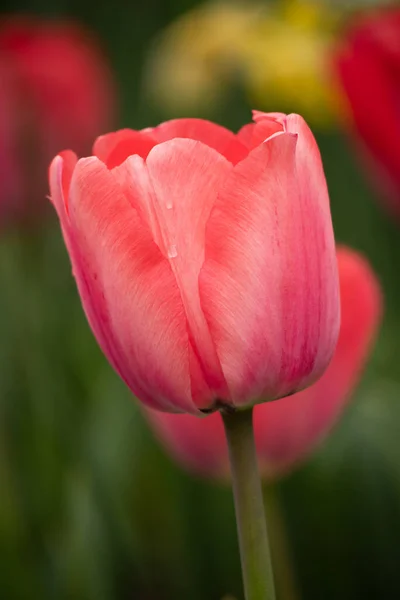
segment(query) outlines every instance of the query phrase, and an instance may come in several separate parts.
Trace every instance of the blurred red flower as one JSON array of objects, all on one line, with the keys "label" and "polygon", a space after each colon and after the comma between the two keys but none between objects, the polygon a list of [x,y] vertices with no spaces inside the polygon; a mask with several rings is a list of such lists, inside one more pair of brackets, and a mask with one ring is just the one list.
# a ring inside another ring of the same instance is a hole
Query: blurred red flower
[{"label": "blurred red flower", "polygon": [[[332,361],[323,376],[312,386],[290,397],[258,405],[254,410],[254,423],[256,442],[261,471],[264,478],[271,479],[281,476],[306,457],[328,433],[343,410],[359,378],[370,351],[380,321],[382,302],[380,287],[374,273],[366,260],[354,251],[342,247],[337,250],[340,285],[342,317],[338,344]],[[205,476],[217,478],[227,478],[229,474],[229,460],[222,419],[218,412],[200,420],[190,415],[175,415],[147,409],[145,413],[157,436],[174,458],[188,469]]]},{"label": "blurred red flower", "polygon": [[115,87],[111,71],[96,41],[77,24],[70,22],[42,20],[34,18],[17,16],[3,19],[0,25],[0,165],[2,181],[0,192],[0,216],[3,221],[30,218],[38,212],[40,200],[46,206],[45,198],[47,186],[47,167],[53,155],[65,147],[71,147],[82,153],[88,152],[94,137],[112,126],[115,106]]},{"label": "blurred red flower", "polygon": [[359,141],[366,164],[380,190],[400,217],[400,45],[400,8],[388,9],[379,11],[374,11],[354,20],[341,41],[334,57],[334,66],[349,105],[350,125]]}]

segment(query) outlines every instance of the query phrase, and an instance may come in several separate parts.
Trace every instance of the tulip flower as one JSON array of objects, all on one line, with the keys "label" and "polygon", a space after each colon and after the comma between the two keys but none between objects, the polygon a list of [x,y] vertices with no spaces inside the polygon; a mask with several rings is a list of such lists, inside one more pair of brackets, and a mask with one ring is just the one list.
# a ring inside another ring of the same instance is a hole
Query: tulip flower
[{"label": "tulip flower", "polygon": [[365,163],[383,197],[387,199],[394,211],[400,216],[400,114],[398,104],[400,89],[400,9],[395,7],[387,10],[375,11],[354,21],[341,42],[334,59],[338,79],[348,103],[349,123],[360,146]]},{"label": "tulip flower", "polygon": [[[254,418],[255,437],[261,471],[265,479],[270,480],[282,475],[307,456],[328,433],[344,409],[358,380],[370,352],[380,319],[382,301],[379,284],[368,262],[356,252],[343,247],[337,250],[341,297],[341,328],[335,354],[325,374],[312,386],[294,396],[255,407]],[[199,419],[190,415],[172,415],[146,409],[146,416],[156,435],[176,460],[190,470],[201,475],[222,479],[227,478],[229,473],[228,451],[221,417],[218,413]]]},{"label": "tulip flower", "polygon": [[255,122],[235,134],[210,122],[193,119],[174,120],[140,131],[123,130],[96,139],[93,156],[78,160],[75,154],[67,151],[55,157],[50,168],[50,195],[58,213],[82,303],[97,341],[117,372],[138,398],[149,406],[163,411],[193,413],[248,406],[294,393],[315,381],[325,370],[333,354],[338,336],[340,307],[335,249],[326,183],[317,145],[305,121],[297,115],[255,113]]},{"label": "tulip flower", "polygon": [[110,70],[96,42],[75,23],[50,21],[34,18],[16,16],[5,18],[0,24],[0,165],[2,175],[2,184],[0,194],[0,217],[3,223],[8,220],[20,220],[40,213],[40,200],[45,207],[46,183],[46,167],[54,154],[66,147],[73,147],[79,152],[85,153],[89,151],[93,138],[112,124],[114,109],[114,85]]},{"label": "tulip flower", "polygon": [[99,344],[117,372],[142,402],[161,411],[197,414],[221,410],[229,447],[246,600],[275,600],[274,585],[252,427],[252,407],[256,403],[289,395],[313,383],[326,369],[334,351],[339,328],[340,301],[335,250],[327,189],[318,148],[309,128],[299,115],[254,113],[255,123],[245,126],[237,135],[210,122],[193,119],[174,120],[142,131],[123,130],[96,139],[91,157],[79,159],[69,150],[55,157],[50,167],[50,197],[56,207],[85,313]]}]

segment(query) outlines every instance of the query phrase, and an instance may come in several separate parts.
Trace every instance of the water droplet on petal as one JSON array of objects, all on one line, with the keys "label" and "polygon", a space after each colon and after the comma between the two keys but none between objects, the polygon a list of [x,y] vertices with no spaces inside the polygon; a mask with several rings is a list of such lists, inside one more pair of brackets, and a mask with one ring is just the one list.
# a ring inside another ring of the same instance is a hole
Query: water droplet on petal
[{"label": "water droplet on petal", "polygon": [[177,250],[176,245],[171,245],[168,249],[168,256],[170,259],[173,258],[177,257]]}]

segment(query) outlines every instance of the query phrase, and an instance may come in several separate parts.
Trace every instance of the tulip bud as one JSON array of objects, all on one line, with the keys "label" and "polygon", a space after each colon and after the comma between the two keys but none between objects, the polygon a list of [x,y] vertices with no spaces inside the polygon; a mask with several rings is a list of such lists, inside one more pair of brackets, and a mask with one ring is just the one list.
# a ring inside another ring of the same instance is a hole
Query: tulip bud
[{"label": "tulip bud", "polygon": [[138,398],[151,407],[168,412],[196,413],[250,406],[294,393],[315,381],[328,366],[336,344],[339,327],[339,301],[337,268],[328,194],[319,151],[308,125],[297,115],[255,113],[255,123],[236,135],[214,123],[193,119],[174,120],[143,131],[122,130],[97,139],[92,157],[79,159],[70,151],[55,157],[50,168],[51,199],[57,209],[84,309],[96,338],[112,365]]}]

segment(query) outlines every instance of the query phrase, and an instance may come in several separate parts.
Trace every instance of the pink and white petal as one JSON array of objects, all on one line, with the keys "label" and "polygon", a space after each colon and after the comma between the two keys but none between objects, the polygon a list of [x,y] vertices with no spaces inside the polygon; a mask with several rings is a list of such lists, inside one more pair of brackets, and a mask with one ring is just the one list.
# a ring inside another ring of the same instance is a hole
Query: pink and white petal
[{"label": "pink and white petal", "polygon": [[237,137],[249,150],[253,148],[253,142],[252,144],[253,136],[254,123],[248,123],[239,129],[236,135]]},{"label": "pink and white petal", "polygon": [[[193,398],[197,406],[205,407],[205,402],[210,403],[210,396],[214,398],[223,390],[226,396],[226,388],[218,361],[198,302],[198,273],[204,257],[204,238],[205,224],[216,196],[219,180],[231,166],[222,156],[208,147],[192,140],[175,139],[159,145],[148,156],[147,166],[139,156],[131,157],[112,172],[126,197],[139,214],[162,253],[170,262],[178,283],[188,320],[188,328],[190,339],[190,367]],[[201,183],[201,173],[204,169],[208,172]],[[182,174],[180,178],[176,176],[178,172]],[[214,169],[214,176],[209,175]]]},{"label": "pink and white petal", "polygon": [[[308,257],[304,255],[304,269],[309,268],[309,278],[320,283],[319,290],[321,297],[320,307],[324,309],[324,315],[320,314],[320,343],[315,361],[314,370],[317,377],[326,367],[330,359],[337,340],[340,322],[340,312],[336,309],[340,305],[339,292],[339,283],[336,264],[335,243],[333,234],[328,190],[320,153],[315,139],[310,129],[302,117],[293,113],[286,118],[286,130],[290,133],[298,134],[298,141],[296,153],[296,167],[301,203],[304,213],[309,215],[308,222],[320,223],[318,227],[309,228],[309,224],[303,223],[308,236],[314,236],[314,245],[310,237],[310,251]],[[320,249],[316,257],[312,255],[312,249],[313,245]],[[317,219],[313,217],[314,211]]]},{"label": "pink and white petal", "polygon": [[282,124],[274,119],[265,119],[257,123],[250,123],[242,127],[237,134],[238,139],[251,150],[262,143],[272,135],[284,131]]},{"label": "pink and white petal", "polygon": [[380,321],[382,309],[382,297],[379,284],[368,262],[355,252],[346,248],[339,248],[337,254],[339,269],[342,315],[341,329],[335,354],[326,372],[314,385],[294,396],[256,407],[254,420],[256,442],[263,476],[271,478],[281,475],[311,452],[333,426],[344,409],[359,378],[367,358]]},{"label": "pink and white petal", "polygon": [[110,170],[123,163],[129,156],[137,154],[143,158],[146,158],[150,150],[157,142],[151,135],[138,131],[127,129],[124,129],[114,132],[98,137],[95,142],[93,148],[93,154],[106,164]]},{"label": "pink and white petal", "polygon": [[287,115],[285,113],[275,112],[266,113],[258,110],[253,110],[252,112],[253,122],[259,123],[266,120],[268,121],[273,120],[284,125],[286,120]]},{"label": "pink and white petal", "polygon": [[78,159],[75,153],[69,150],[66,150],[57,155],[53,160],[49,168],[50,199],[53,204],[63,225],[63,223],[68,212],[68,194],[72,175]]},{"label": "pink and white petal", "polygon": [[57,211],[60,221],[63,237],[68,251],[72,266],[73,273],[87,318],[97,340],[114,368],[119,372],[117,361],[114,360],[114,351],[110,344],[110,340],[104,333],[102,324],[91,300],[92,291],[85,273],[82,268],[82,262],[79,248],[71,231],[70,223],[67,208],[70,184],[72,177],[73,171],[77,162],[77,156],[68,150],[55,157],[50,166],[49,174],[51,199]]},{"label": "pink and white petal", "polygon": [[233,168],[230,162],[215,150],[200,142],[189,139],[175,139],[160,144],[151,151],[146,162],[153,192],[154,212],[157,216],[162,239],[161,247],[166,257],[168,257],[180,291],[188,323],[189,337],[207,383],[214,394],[215,398],[227,396],[227,387],[209,330],[200,305],[198,277],[204,261],[205,229],[219,190]]},{"label": "pink and white petal", "polygon": [[143,158],[137,155],[129,156],[121,165],[114,168],[112,173],[122,192],[131,205],[137,212],[141,219],[143,224],[149,231],[153,239],[163,254],[167,257],[167,250],[164,245],[164,241],[160,227],[159,217],[156,212],[157,206],[154,196],[154,192],[146,164]]},{"label": "pink and white petal", "polygon": [[[297,180],[296,148],[297,136],[290,134],[277,134],[250,153],[249,157],[237,165],[220,193],[207,227],[206,238],[206,259],[200,275],[201,301],[234,402],[239,405],[251,404],[261,399],[268,400],[289,394],[300,388],[314,374],[314,364],[321,344],[327,343],[320,335],[326,319],[333,320],[325,304],[327,279],[336,277],[336,265],[332,268],[330,255],[326,253],[327,238],[333,234],[325,224],[326,215],[320,208],[317,198],[306,198],[301,194]],[[333,351],[331,339],[328,350]]]},{"label": "pink and white petal", "polygon": [[[294,173],[296,138],[283,134],[252,151],[248,158],[238,165],[222,190],[207,225],[205,262],[200,275],[200,287],[201,301],[234,402],[238,404],[250,403],[258,397],[269,380],[270,388],[275,388],[278,375],[276,365],[280,359],[282,330],[280,319],[280,310],[274,297],[280,287],[282,260],[280,247],[282,231],[278,229],[278,223],[285,223],[288,202],[281,202],[282,187],[288,191],[292,188],[291,202],[295,196],[295,184]],[[284,162],[286,166],[277,170],[277,165]]]},{"label": "pink and white petal", "polygon": [[207,409],[213,406],[215,399],[215,393],[213,389],[211,389],[206,380],[203,367],[198,357],[196,348],[190,342],[189,351],[189,365],[191,384],[191,392],[194,405],[200,408]]},{"label": "pink and white petal", "polygon": [[[87,292],[81,297],[86,310],[95,315],[102,333],[97,339],[124,380],[137,396],[151,406],[163,410],[197,413],[191,397],[191,385],[189,369],[189,346],[184,309],[171,267],[154,242],[147,228],[143,227],[141,219],[120,191],[111,171],[95,157],[79,160],[74,172],[70,189],[70,212],[71,234],[79,252],[79,269],[86,282]],[[102,346],[105,338],[109,347]]]},{"label": "pink and white petal", "polygon": [[147,131],[160,142],[162,142],[176,138],[187,138],[199,141],[218,151],[222,155],[233,164],[237,163],[247,156],[248,150],[246,146],[238,139],[236,135],[229,130],[221,126],[207,120],[190,118],[171,120],[163,123],[153,129]]}]

